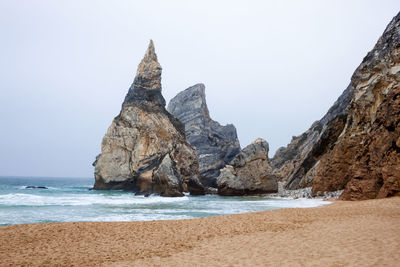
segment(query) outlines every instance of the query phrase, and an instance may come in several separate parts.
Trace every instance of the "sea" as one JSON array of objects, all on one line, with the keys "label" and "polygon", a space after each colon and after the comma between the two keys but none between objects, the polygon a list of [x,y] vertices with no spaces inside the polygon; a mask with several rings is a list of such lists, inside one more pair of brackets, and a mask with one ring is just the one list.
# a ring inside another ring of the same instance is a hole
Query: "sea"
[{"label": "sea", "polygon": [[[90,190],[94,182],[94,178],[62,178],[40,177],[0,177],[0,225],[28,224],[35,223],[64,222],[95,221],[111,222],[116,221],[140,221],[186,219],[271,210],[285,208],[304,208],[320,206],[330,203],[319,199],[306,199],[272,198],[256,196],[230,197],[222,197],[217,195],[195,196],[186,195],[182,197],[161,197],[153,194],[147,197],[130,192],[118,191],[106,191]],[[48,189],[38,188],[28,188],[33,187],[45,187]]]}]

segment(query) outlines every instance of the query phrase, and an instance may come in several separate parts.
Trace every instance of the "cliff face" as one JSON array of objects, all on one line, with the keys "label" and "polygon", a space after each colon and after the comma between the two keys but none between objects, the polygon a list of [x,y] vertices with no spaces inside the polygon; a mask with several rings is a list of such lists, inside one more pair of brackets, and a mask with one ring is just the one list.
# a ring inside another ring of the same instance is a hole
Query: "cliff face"
[{"label": "cliff face", "polygon": [[283,147],[279,149],[271,160],[271,165],[275,174],[279,180],[286,181],[286,189],[296,189],[311,186],[315,175],[315,171],[321,157],[333,146],[344,127],[347,116],[347,108],[353,96],[353,88],[349,86],[342,94],[321,120],[315,122],[306,132],[299,136],[293,138],[291,142],[287,147]]},{"label": "cliff face", "polygon": [[165,110],[165,101],[161,93],[161,73],[162,69],[155,53],[152,40],[144,57],[138,67],[136,76],[122,106],[121,112],[113,121],[102,141],[101,153],[94,162],[95,170],[95,189],[119,189],[128,190],[143,194],[156,193],[166,196],[182,196],[184,191],[188,191],[192,194],[204,194],[204,189],[199,180],[199,169],[196,152],[185,139],[184,125]]},{"label": "cliff face", "polygon": [[331,191],[339,189],[345,189],[340,199],[351,200],[377,198],[400,195],[400,51],[400,12],[390,23],[373,49],[364,59],[352,76],[350,87],[354,89],[354,96],[350,104],[349,113],[344,130],[333,149],[326,154],[321,161],[316,171],[316,175],[313,185],[313,193],[316,194],[320,191]]},{"label": "cliff face", "polygon": [[240,146],[235,127],[231,124],[222,127],[218,122],[211,119],[209,113],[206,102],[205,93],[205,86],[202,84],[197,84],[181,92],[171,100],[168,106],[168,111],[180,120],[185,126],[186,136],[189,143],[196,148],[200,167],[200,177],[201,181],[205,186],[216,187],[216,179],[220,173],[220,169],[230,162],[240,150]]},{"label": "cliff face", "polygon": [[269,193],[277,192],[278,188],[277,179],[271,172],[272,170],[270,166],[268,157],[269,147],[268,143],[264,139],[259,138],[242,150],[236,156],[231,162],[222,169],[217,181],[219,195],[245,195]]},{"label": "cliff face", "polygon": [[364,59],[353,75],[350,84],[328,112],[321,120],[314,123],[309,130],[298,137],[294,137],[288,147],[279,149],[271,161],[273,172],[281,180],[286,181],[286,189],[296,189],[311,186],[314,196],[324,191],[334,191],[344,189],[341,199],[365,199],[398,195],[400,191],[400,93],[399,89],[400,75],[400,14],[398,14],[389,25],[373,49]]}]

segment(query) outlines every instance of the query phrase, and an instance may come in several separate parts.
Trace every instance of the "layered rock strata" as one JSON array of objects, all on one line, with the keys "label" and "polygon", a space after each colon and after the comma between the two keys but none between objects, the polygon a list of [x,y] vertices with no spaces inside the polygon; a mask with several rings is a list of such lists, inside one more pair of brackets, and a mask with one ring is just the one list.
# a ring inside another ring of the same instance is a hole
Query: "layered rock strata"
[{"label": "layered rock strata", "polygon": [[274,193],[278,191],[278,185],[276,177],[272,173],[268,158],[269,146],[265,140],[259,138],[242,150],[240,152],[230,163],[223,168],[217,180],[218,192],[219,195],[245,195],[271,193]]},{"label": "layered rock strata", "polygon": [[353,88],[349,86],[342,94],[321,120],[314,122],[312,126],[304,133],[299,136],[293,137],[288,146],[278,149],[271,161],[271,165],[273,169],[274,174],[277,175],[278,179],[286,182],[285,188],[292,190],[311,186],[315,175],[315,170],[318,165],[319,160],[335,143],[338,137],[344,128],[347,116],[347,108],[353,96]]},{"label": "layered rock strata", "polygon": [[127,94],[120,113],[113,121],[102,141],[101,152],[94,163],[95,169],[95,180],[94,189],[120,189],[132,191],[142,194],[156,193],[165,196],[182,196],[183,192],[188,191],[193,195],[204,194],[204,188],[199,180],[199,168],[196,151],[186,140],[184,126],[181,122],[165,110],[165,101],[161,93],[161,73],[162,69],[158,61],[152,40],[142,61],[140,62],[135,79]]},{"label": "layered rock strata", "polygon": [[184,123],[185,127],[186,136],[189,143],[196,148],[200,167],[200,177],[201,181],[205,186],[216,187],[216,180],[220,173],[220,169],[230,162],[240,151],[240,146],[235,127],[231,124],[222,127],[218,122],[211,119],[208,108],[206,103],[205,88],[204,84],[197,84],[179,93],[168,103],[168,111]]},{"label": "layered rock strata", "polygon": [[316,175],[313,184],[313,194],[316,195],[323,191],[332,191],[345,189],[340,198],[346,200],[352,200],[378,198],[400,195],[400,12],[390,23],[371,52],[369,52],[352,76],[350,86],[354,91],[354,96],[350,104],[349,113],[344,129],[335,146],[322,159],[316,171]]},{"label": "layered rock strata", "polygon": [[324,117],[312,125],[309,130],[298,137],[294,137],[288,147],[279,149],[271,161],[273,172],[282,181],[286,182],[286,189],[296,189],[312,186],[312,192],[314,196],[334,191],[345,190],[340,198],[346,200],[351,200],[377,198],[391,196],[400,194],[400,102],[399,88],[400,76],[400,15],[398,14],[390,23],[373,49],[364,59],[351,78],[351,83]]}]

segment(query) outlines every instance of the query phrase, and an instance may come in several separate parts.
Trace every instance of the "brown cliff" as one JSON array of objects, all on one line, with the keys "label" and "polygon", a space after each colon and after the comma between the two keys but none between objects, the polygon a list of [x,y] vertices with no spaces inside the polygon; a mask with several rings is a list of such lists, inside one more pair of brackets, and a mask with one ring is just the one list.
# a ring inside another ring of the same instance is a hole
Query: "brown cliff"
[{"label": "brown cliff", "polygon": [[390,23],[373,49],[364,59],[353,75],[350,84],[354,91],[354,96],[350,105],[345,128],[333,149],[328,152],[322,159],[316,171],[316,175],[313,184],[313,195],[321,191],[332,191],[340,189],[345,189],[340,199],[350,200],[378,198],[400,195],[400,50],[400,12]]},{"label": "brown cliff", "polygon": [[320,158],[331,148],[333,147],[344,127],[347,116],[347,108],[353,96],[353,88],[349,86],[341,95],[323,118],[317,121],[305,132],[298,136],[293,136],[291,143],[286,147],[279,148],[271,160],[271,165],[273,168],[273,173],[282,181],[286,182],[286,188],[292,190],[311,186],[315,175],[316,167],[318,166]]},{"label": "brown cliff", "polygon": [[373,49],[364,59],[353,75],[350,84],[324,117],[315,123],[302,135],[293,138],[291,142],[287,147],[279,149],[271,161],[273,172],[282,181],[286,182],[286,189],[295,189],[312,186],[313,195],[318,195],[326,191],[335,191],[344,189],[341,199],[349,200],[378,198],[399,195],[400,187],[400,93],[399,85],[400,79],[400,13],[390,23]]}]

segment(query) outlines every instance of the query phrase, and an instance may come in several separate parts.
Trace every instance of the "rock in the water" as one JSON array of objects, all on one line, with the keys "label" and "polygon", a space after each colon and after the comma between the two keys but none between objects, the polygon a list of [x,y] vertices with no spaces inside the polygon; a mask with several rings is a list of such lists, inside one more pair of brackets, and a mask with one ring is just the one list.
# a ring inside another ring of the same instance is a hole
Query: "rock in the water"
[{"label": "rock in the water", "polygon": [[49,189],[45,186],[26,186],[25,189]]},{"label": "rock in the water", "polygon": [[102,141],[101,153],[94,162],[95,170],[95,180],[94,189],[120,189],[132,191],[142,194],[156,193],[165,196],[182,196],[186,190],[195,195],[204,194],[204,188],[199,180],[199,168],[196,151],[186,140],[184,126],[181,122],[165,110],[165,101],[161,93],[161,67],[157,60],[152,40],[147,51],[138,67],[136,76],[123,104],[121,112],[113,121]]},{"label": "rock in the water", "polygon": [[269,146],[265,140],[259,138],[242,150],[226,167],[222,169],[217,181],[219,195],[248,195],[253,194],[274,193],[278,191],[278,185],[276,177],[272,173],[268,158]]},{"label": "rock in the water", "polygon": [[197,84],[181,92],[171,100],[168,106],[168,111],[186,125],[185,126],[186,136],[189,143],[196,148],[199,160],[200,170],[200,177],[201,181],[205,186],[216,187],[216,180],[220,173],[220,170],[234,158],[240,152],[240,146],[235,127],[231,124],[223,126],[210,118],[209,111],[207,107],[205,95],[205,86],[202,84]]},{"label": "rock in the water", "polygon": [[350,87],[354,90],[354,96],[349,107],[348,116],[344,129],[334,147],[320,161],[313,184],[312,195],[317,195],[321,192],[345,189],[340,198],[344,200],[352,200],[378,198],[400,195],[400,12],[390,23],[371,52],[369,52],[352,76]]}]

